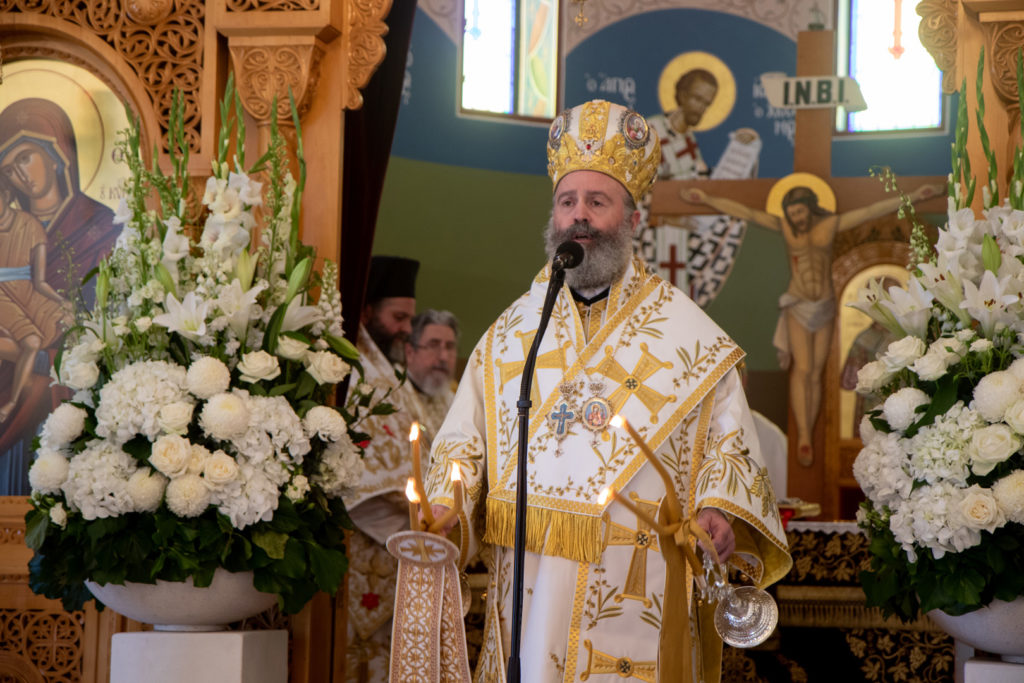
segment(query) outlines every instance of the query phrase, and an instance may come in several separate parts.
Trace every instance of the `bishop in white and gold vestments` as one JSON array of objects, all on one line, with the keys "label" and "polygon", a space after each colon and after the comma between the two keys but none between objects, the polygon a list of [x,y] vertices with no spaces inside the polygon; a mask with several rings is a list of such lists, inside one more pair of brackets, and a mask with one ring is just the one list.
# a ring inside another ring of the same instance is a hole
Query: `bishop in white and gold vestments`
[{"label": "bishop in white and gold vestments", "polygon": [[[670,472],[675,494],[689,517],[714,507],[730,520],[737,546],[729,561],[763,587],[785,575],[791,562],[769,477],[759,455],[755,426],[735,367],[744,354],[732,340],[683,293],[626,255],[624,267],[603,296],[573,294],[570,278],[559,293],[537,357],[529,425],[528,498],[521,662],[521,680],[536,683],[621,680],[659,682],[659,638],[683,643],[683,627],[693,629],[693,672],[685,681],[717,680],[722,642],[692,606],[689,621],[663,611],[666,581],[693,591],[690,569],[666,564],[661,551],[666,541],[622,505],[598,502],[602,489],[611,486],[657,519],[667,494],[662,480],[627,433],[608,424],[619,413],[635,428]],[[452,488],[447,474],[456,463],[466,484],[467,500],[460,517],[462,557],[472,557],[479,548],[488,550],[490,572],[484,644],[476,673],[477,681],[503,681],[509,647],[518,436],[516,407],[526,352],[537,328],[550,274],[549,265],[537,274],[529,291],[507,309],[488,330],[474,350],[445,423],[434,442],[427,488],[433,504],[452,505]],[[562,192],[559,182],[577,170],[598,171],[618,180],[635,201],[648,189],[659,158],[657,143],[641,116],[618,105],[596,100],[561,114],[552,125],[548,147],[549,169],[556,188],[555,221]]]}]

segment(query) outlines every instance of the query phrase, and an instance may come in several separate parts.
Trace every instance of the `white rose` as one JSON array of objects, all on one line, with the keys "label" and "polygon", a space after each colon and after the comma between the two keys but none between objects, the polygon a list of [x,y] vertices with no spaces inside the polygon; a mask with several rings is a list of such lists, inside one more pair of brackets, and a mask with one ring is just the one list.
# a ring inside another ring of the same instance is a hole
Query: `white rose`
[{"label": "white rose", "polygon": [[199,444],[193,444],[191,450],[191,458],[187,469],[188,473],[199,475],[202,474],[206,461],[211,455],[210,451],[205,447]]},{"label": "white rose", "polygon": [[885,401],[882,408],[883,416],[892,428],[901,432],[905,430],[912,424],[919,419],[920,415],[917,411],[918,407],[929,403],[929,397],[922,390],[912,387],[906,387],[890,395]]},{"label": "white rose", "polygon": [[52,448],[60,448],[70,443],[79,437],[83,432],[87,414],[85,410],[69,403],[62,403],[48,416],[42,428],[41,438]]},{"label": "white rose", "polygon": [[235,459],[223,451],[219,450],[215,452],[206,460],[203,472],[203,477],[207,482],[215,487],[221,487],[235,480],[239,474],[239,468]]},{"label": "white rose", "polygon": [[148,316],[143,316],[138,318],[134,321],[134,325],[140,333],[145,333],[152,325],[152,318]]},{"label": "white rose", "polygon": [[306,358],[307,372],[320,384],[335,384],[342,381],[349,373],[350,367],[341,357],[328,351],[315,351],[308,354]]},{"label": "white rose", "polygon": [[207,399],[219,393],[226,391],[230,384],[230,373],[226,365],[218,359],[211,357],[202,357],[192,363],[187,372],[186,379],[186,388],[194,395],[202,399]]},{"label": "white rose", "polygon": [[974,389],[972,407],[978,411],[987,422],[997,422],[1001,421],[1008,408],[1021,398],[1021,381],[1012,374],[1006,371],[998,371],[987,374],[980,379]]},{"label": "white rose", "polygon": [[907,336],[893,342],[888,346],[887,350],[880,360],[892,372],[896,372],[906,367],[926,353],[926,344],[922,339],[912,336]]},{"label": "white rose", "polygon": [[276,351],[277,355],[290,360],[300,361],[304,359],[309,347],[307,343],[289,336],[281,335],[279,337]]},{"label": "white rose", "polygon": [[880,361],[872,361],[862,366],[857,375],[857,381],[856,392],[862,394],[869,394],[874,392],[881,388],[892,379],[893,373]]},{"label": "white rose", "polygon": [[952,356],[960,357],[965,353],[967,348],[965,343],[958,338],[954,337],[942,337],[932,342],[929,346],[929,352]]},{"label": "white rose", "polygon": [[992,532],[1006,523],[1006,518],[990,490],[974,485],[967,489],[963,498],[957,505],[955,509],[964,525],[970,528]]},{"label": "white rose", "polygon": [[29,470],[28,477],[33,493],[50,494],[57,493],[67,478],[69,469],[69,462],[67,458],[55,451],[41,450]]},{"label": "white rose", "polygon": [[149,461],[154,468],[168,477],[173,478],[179,477],[186,473],[192,456],[192,443],[187,439],[177,435],[163,435],[153,445]]},{"label": "white rose", "polygon": [[166,405],[161,408],[158,417],[158,421],[162,429],[169,434],[182,434],[186,433],[191,422],[194,406],[191,402],[178,401]]},{"label": "white rose", "polygon": [[1001,510],[1009,520],[1024,525],[1024,471],[1016,470],[993,484],[992,491]]},{"label": "white rose", "polygon": [[87,362],[66,362],[62,365],[61,372],[61,383],[74,390],[82,390],[87,389],[95,385],[99,377],[99,367],[94,361]]},{"label": "white rose", "polygon": [[49,517],[51,521],[62,529],[66,528],[67,520],[67,511],[61,502],[57,502],[49,511]]},{"label": "white rose", "polygon": [[133,503],[136,512],[154,512],[160,505],[169,479],[147,467],[143,467],[135,471],[128,481],[127,492]]},{"label": "white rose", "polygon": [[171,481],[166,487],[166,502],[169,509],[175,514],[181,517],[196,517],[203,513],[211,501],[211,492],[200,476],[193,474],[187,474]]},{"label": "white rose", "polygon": [[1024,434],[1024,399],[1017,401],[1007,409],[1003,419],[1017,434]]},{"label": "white rose", "polygon": [[222,393],[212,397],[208,400],[201,413],[200,424],[207,434],[216,439],[228,441],[243,434],[248,429],[249,410],[242,398],[232,393]]},{"label": "white rose", "polygon": [[985,475],[992,471],[999,463],[1003,462],[1019,450],[1022,444],[1020,437],[1016,436],[1006,424],[998,423],[976,430],[972,435],[968,450],[971,461],[971,470],[978,475]]},{"label": "white rose", "polygon": [[924,355],[913,362],[911,369],[917,374],[920,379],[927,381],[934,381],[945,375],[948,368],[947,358],[947,354],[933,353],[929,352]]},{"label": "white rose", "polygon": [[269,380],[278,377],[281,373],[277,358],[262,350],[245,353],[237,367],[241,375],[240,380],[251,383],[263,380]]},{"label": "white rose", "polygon": [[993,342],[987,339],[980,339],[973,341],[969,348],[970,351],[979,353],[991,350],[994,347]]}]

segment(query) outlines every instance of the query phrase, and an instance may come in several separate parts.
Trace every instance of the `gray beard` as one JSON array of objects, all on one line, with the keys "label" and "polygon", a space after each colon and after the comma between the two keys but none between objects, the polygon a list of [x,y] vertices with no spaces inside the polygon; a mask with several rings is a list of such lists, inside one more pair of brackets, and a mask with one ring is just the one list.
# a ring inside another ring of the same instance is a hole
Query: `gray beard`
[{"label": "gray beard", "polygon": [[584,247],[585,256],[581,264],[574,268],[566,271],[566,281],[572,289],[578,292],[604,289],[620,278],[625,272],[632,255],[632,225],[631,216],[626,216],[617,232],[609,233],[602,232],[591,227],[587,221],[577,222],[563,230],[557,230],[554,226],[554,219],[550,217],[544,233],[545,249],[549,259],[553,258],[559,245],[576,234],[584,234],[592,239],[590,245]]},{"label": "gray beard", "polygon": [[451,378],[439,372],[429,371],[422,377],[413,379],[417,388],[424,394],[431,397],[436,397],[440,395],[450,383]]}]

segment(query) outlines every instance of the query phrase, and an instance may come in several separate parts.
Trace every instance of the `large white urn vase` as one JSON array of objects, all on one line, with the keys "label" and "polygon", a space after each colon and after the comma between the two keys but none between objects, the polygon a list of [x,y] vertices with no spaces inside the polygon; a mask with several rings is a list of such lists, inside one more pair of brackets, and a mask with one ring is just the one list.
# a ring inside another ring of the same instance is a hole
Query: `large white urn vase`
[{"label": "large white urn vase", "polygon": [[939,610],[932,610],[927,614],[938,626],[956,639],[977,649],[999,656],[1007,662],[1024,663],[1024,597],[1018,597],[1015,601],[1007,602],[996,599],[986,607],[958,616],[953,616]]}]

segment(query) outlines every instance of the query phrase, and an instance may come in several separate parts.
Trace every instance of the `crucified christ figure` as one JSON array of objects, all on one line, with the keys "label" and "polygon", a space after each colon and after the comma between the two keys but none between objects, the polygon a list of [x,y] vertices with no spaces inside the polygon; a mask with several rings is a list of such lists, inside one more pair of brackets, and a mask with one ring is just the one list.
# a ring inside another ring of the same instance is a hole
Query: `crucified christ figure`
[{"label": "crucified christ figure", "polygon": [[[773,341],[778,350],[782,368],[790,370],[789,385],[790,400],[797,428],[797,459],[802,466],[813,464],[812,435],[821,404],[821,379],[830,344],[835,313],[835,297],[832,285],[831,270],[833,244],[836,234],[895,211],[900,205],[900,197],[887,199],[840,214],[831,213],[819,205],[817,194],[808,187],[798,186],[790,189],[782,199],[784,218],[753,209],[733,200],[707,195],[703,190],[692,188],[681,191],[682,198],[689,203],[706,205],[717,211],[781,233],[786,243],[791,275],[787,290],[780,298],[780,317]],[[935,196],[946,189],[939,185],[922,185],[909,196],[915,202]]]}]

